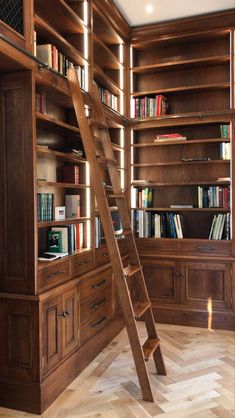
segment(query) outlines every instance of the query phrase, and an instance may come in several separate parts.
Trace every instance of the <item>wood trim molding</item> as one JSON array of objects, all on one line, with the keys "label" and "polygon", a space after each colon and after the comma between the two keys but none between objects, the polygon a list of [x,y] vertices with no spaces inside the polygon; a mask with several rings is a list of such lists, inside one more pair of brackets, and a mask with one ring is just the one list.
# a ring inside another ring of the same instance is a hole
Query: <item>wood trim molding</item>
[{"label": "wood trim molding", "polygon": [[114,28],[117,33],[125,40],[129,39],[131,29],[129,25],[120,11],[115,4],[113,0],[93,0],[93,2],[102,12],[109,21]]},{"label": "wood trim molding", "polygon": [[230,9],[225,11],[213,13],[206,14],[198,16],[183,18],[165,22],[139,26],[132,28],[131,33],[131,39],[133,43],[145,40],[148,41],[152,39],[160,36],[164,37],[180,33],[191,33],[195,31],[213,30],[221,28],[230,28],[234,26],[235,16],[235,9]]}]

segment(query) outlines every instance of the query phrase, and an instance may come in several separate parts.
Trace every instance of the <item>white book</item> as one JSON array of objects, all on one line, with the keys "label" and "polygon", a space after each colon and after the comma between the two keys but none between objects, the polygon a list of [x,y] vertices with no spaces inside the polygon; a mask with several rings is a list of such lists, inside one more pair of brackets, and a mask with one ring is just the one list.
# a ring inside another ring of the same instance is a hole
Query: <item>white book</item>
[{"label": "white book", "polygon": [[182,239],[183,238],[183,234],[181,222],[180,215],[178,214],[176,214],[176,218],[178,223],[178,229],[179,231],[178,238]]},{"label": "white book", "polygon": [[224,228],[226,216],[226,214],[224,214],[223,213],[222,218],[218,234],[218,239],[221,240],[222,238]]},{"label": "white book", "polygon": [[211,229],[210,230],[209,239],[212,239],[214,229],[216,220],[217,219],[217,215],[214,215],[212,222]]},{"label": "white book", "polygon": [[161,237],[160,224],[160,214],[155,214],[154,217],[154,236],[155,238],[159,238]]},{"label": "white book", "polygon": [[217,240],[218,238],[218,234],[221,221],[221,219],[222,215],[220,214],[218,214],[217,217],[216,221],[212,235],[212,239],[213,239]]}]

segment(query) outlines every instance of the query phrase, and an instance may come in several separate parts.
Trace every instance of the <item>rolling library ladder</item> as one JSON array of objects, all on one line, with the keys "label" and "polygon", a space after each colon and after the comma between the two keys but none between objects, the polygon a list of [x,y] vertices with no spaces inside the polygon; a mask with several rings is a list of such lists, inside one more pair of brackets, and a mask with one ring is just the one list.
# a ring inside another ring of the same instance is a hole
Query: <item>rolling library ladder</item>
[{"label": "rolling library ladder", "polygon": [[[151,305],[145,284],[143,273],[131,227],[124,194],[121,188],[118,174],[117,165],[112,147],[107,124],[99,94],[98,87],[94,84],[90,92],[94,117],[87,118],[83,96],[75,70],[69,69],[68,74],[69,85],[74,107],[80,130],[86,157],[90,165],[91,182],[94,189],[109,253],[124,319],[127,330],[143,397],[147,401],[154,401],[148,373],[145,361],[152,355],[156,366],[157,374],[166,375],[164,363],[160,347],[160,341],[157,335]],[[124,236],[127,241],[127,246],[130,264],[124,268],[112,223],[108,199],[114,199],[118,208]],[[100,164],[107,165],[113,192],[114,193],[107,196],[104,186],[101,173]],[[135,321],[141,318],[145,321],[148,338],[142,347]],[[97,143],[102,144],[103,156],[97,156]]]}]

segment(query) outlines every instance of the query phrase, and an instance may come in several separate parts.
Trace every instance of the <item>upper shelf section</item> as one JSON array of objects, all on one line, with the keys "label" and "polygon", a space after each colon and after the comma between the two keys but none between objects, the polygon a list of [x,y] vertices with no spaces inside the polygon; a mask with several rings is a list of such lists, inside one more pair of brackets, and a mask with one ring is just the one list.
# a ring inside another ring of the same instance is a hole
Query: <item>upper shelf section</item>
[{"label": "upper shelf section", "polygon": [[57,0],[55,5],[55,0],[35,0],[35,12],[41,16],[47,19],[59,32],[67,34],[83,34],[86,28],[88,29],[81,17],[68,5],[72,2],[67,2],[63,0]]}]

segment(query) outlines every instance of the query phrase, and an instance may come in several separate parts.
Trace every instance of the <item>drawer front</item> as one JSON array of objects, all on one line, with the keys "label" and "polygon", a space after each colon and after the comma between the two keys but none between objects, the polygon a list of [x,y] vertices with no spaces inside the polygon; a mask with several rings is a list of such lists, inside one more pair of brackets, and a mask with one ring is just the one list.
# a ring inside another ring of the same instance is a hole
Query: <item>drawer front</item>
[{"label": "drawer front", "polygon": [[178,244],[177,240],[164,238],[166,239],[152,239],[150,238],[146,239],[142,238],[144,239],[136,239],[136,243],[137,247],[139,253],[151,253],[155,254],[156,253],[177,254],[178,250]]},{"label": "drawer front", "polygon": [[182,255],[186,254],[197,255],[202,255],[211,256],[222,255],[231,256],[231,242],[226,241],[224,240],[215,242],[214,240],[210,240],[212,241],[200,242],[181,242],[179,243],[180,249],[180,254]]},{"label": "drawer front", "polygon": [[111,304],[108,304],[101,310],[95,315],[85,323],[81,325],[80,332],[81,344],[83,344],[99,331],[111,320],[112,316],[112,308]]},{"label": "drawer front", "polygon": [[80,310],[80,319],[81,323],[85,322],[91,317],[104,308],[107,304],[111,304],[112,296],[112,286],[110,285],[103,290],[103,291],[96,293],[92,297],[81,303]]},{"label": "drawer front", "polygon": [[94,253],[92,252],[87,252],[89,253],[80,254],[74,257],[73,258],[71,261],[71,272],[72,276],[77,276],[81,275],[94,268]]},{"label": "drawer front", "polygon": [[95,262],[96,266],[102,265],[106,264],[110,262],[110,258],[109,253],[107,247],[103,246],[101,247],[96,249],[95,252]]},{"label": "drawer front", "polygon": [[54,264],[44,269],[39,270],[38,277],[38,285],[39,289],[41,289],[47,286],[56,285],[61,283],[70,278],[70,271],[69,260],[62,262]]},{"label": "drawer front", "polygon": [[80,283],[80,300],[83,301],[84,299],[92,297],[95,293],[99,292],[104,290],[111,285],[112,281],[112,272],[109,270],[101,273],[95,276],[90,279],[84,280],[84,281]]}]

